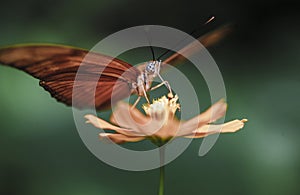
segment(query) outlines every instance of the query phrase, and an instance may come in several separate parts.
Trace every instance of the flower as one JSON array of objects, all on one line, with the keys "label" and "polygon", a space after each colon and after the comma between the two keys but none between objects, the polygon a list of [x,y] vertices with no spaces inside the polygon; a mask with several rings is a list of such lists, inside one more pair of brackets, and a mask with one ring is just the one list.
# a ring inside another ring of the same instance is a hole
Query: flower
[{"label": "flower", "polygon": [[145,139],[149,139],[156,144],[160,143],[164,143],[169,140],[176,137],[196,138],[200,138],[217,133],[230,133],[235,132],[243,128],[247,119],[235,120],[222,124],[210,124],[225,115],[227,104],[222,100],[219,101],[211,106],[208,110],[189,120],[185,121],[181,121],[176,118],[175,113],[180,107],[179,103],[177,103],[178,98],[177,94],[175,97],[169,99],[164,96],[158,100],[154,100],[152,104],[147,104],[143,106],[146,116],[136,108],[124,102],[119,102],[110,119],[111,123],[109,123],[104,120],[93,115],[85,115],[86,123],[90,123],[98,128],[115,131],[112,133],[99,133],[100,138],[108,138],[112,141],[118,144],[129,142],[137,142]]}]

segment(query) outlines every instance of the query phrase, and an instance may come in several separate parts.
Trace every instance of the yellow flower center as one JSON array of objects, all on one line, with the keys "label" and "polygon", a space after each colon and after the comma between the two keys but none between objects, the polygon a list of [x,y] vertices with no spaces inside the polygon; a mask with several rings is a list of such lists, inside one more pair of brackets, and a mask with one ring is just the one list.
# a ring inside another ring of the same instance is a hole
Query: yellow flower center
[{"label": "yellow flower center", "polygon": [[177,103],[178,97],[176,94],[175,97],[169,100],[166,96],[164,96],[156,100],[153,100],[153,103],[149,105],[150,104],[143,105],[143,108],[147,115],[151,116],[153,119],[158,120],[162,120],[167,121],[169,116],[173,117],[177,109],[181,106]]}]

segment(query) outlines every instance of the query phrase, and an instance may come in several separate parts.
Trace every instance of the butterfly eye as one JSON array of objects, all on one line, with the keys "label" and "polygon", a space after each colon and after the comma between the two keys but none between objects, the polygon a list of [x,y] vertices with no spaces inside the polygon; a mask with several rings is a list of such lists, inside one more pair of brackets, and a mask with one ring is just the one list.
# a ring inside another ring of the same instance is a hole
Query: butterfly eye
[{"label": "butterfly eye", "polygon": [[154,73],[155,71],[155,63],[151,62],[147,64],[149,65],[146,66],[146,71],[149,73]]}]

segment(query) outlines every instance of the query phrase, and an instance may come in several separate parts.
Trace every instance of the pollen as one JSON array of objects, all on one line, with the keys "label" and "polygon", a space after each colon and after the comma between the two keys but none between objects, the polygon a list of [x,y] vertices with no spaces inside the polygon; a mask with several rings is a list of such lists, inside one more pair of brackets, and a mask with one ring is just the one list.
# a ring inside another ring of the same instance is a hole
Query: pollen
[{"label": "pollen", "polygon": [[171,114],[171,116],[174,115],[177,110],[178,109],[180,108],[180,104],[176,102],[178,101],[178,97],[176,94],[174,98],[169,99],[165,96],[162,96],[162,97],[155,100],[154,99],[152,104],[147,104],[143,105],[143,108],[146,114],[154,119],[161,120],[166,120]]}]

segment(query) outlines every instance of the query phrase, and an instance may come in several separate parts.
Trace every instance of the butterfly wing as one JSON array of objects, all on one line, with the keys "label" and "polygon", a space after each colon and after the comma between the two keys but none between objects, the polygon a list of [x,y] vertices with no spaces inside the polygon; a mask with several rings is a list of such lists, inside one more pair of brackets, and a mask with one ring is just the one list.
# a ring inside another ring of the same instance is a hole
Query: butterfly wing
[{"label": "butterfly wing", "polygon": [[205,47],[209,47],[215,44],[225,37],[231,31],[231,27],[230,25],[226,25],[204,35],[199,37],[198,39],[184,47],[180,51],[175,53],[163,61],[163,64],[167,64],[174,65],[179,63],[184,60],[184,58],[180,53],[184,54],[186,56],[190,56],[196,51],[198,47],[194,47],[198,45],[198,41]]},{"label": "butterfly wing", "polygon": [[98,110],[102,109],[110,105],[112,92],[114,92],[115,101],[122,99],[131,94],[131,83],[136,82],[136,78],[141,73],[136,68],[127,63],[115,58],[101,54],[77,48],[59,45],[20,45],[18,46],[8,47],[0,49],[0,63],[6,65],[22,70],[40,80],[40,85],[50,92],[50,94],[60,102],[64,103],[69,106],[75,103],[73,106],[80,108],[91,108],[95,106]]}]

